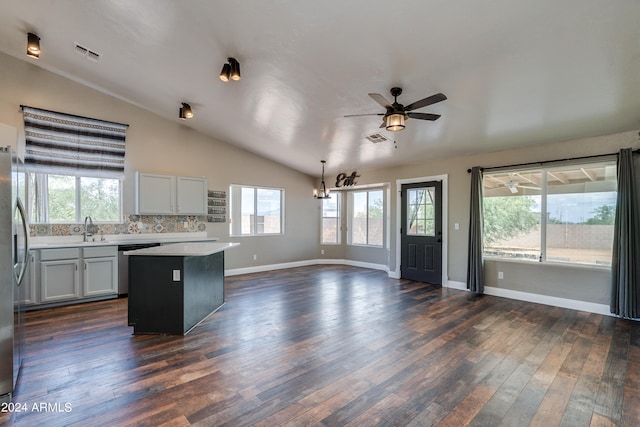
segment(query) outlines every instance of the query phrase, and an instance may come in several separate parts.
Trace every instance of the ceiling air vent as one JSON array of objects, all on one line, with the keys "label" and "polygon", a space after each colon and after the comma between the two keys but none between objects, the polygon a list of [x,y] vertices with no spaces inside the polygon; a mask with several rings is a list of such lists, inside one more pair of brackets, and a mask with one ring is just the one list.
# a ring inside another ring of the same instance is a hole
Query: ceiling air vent
[{"label": "ceiling air vent", "polygon": [[84,47],[76,43],[74,48],[75,52],[84,57],[94,62],[98,62],[100,56],[99,54]]},{"label": "ceiling air vent", "polygon": [[365,137],[368,140],[374,143],[379,143],[384,142],[390,140],[383,135],[378,133],[375,134],[372,134]]}]

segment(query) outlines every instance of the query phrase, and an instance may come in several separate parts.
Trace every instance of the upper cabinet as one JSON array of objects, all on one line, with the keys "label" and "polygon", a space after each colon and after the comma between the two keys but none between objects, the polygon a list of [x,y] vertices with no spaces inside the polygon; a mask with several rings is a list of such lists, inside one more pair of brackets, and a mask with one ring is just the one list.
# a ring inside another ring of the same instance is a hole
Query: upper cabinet
[{"label": "upper cabinet", "polygon": [[182,177],[176,177],[177,193],[177,206],[176,213],[184,215],[206,215],[207,213],[208,180],[204,178]]},{"label": "upper cabinet", "polygon": [[206,178],[190,177],[178,177],[170,175],[136,172],[135,187],[135,214],[152,214],[207,215],[207,196],[208,182]]}]

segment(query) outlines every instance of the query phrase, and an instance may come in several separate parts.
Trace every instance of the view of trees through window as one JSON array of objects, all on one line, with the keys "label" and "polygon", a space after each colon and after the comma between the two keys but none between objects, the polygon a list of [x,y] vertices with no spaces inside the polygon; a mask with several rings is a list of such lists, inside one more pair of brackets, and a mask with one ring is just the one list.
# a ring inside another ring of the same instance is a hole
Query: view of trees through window
[{"label": "view of trees through window", "polygon": [[120,194],[121,182],[117,179],[107,178],[79,177],[67,175],[45,174],[30,174],[29,181],[29,209],[32,223],[71,223],[82,222],[86,216],[91,216],[94,221],[103,222],[121,222],[121,199]]},{"label": "view of trees through window", "polygon": [[485,173],[484,178],[484,192],[483,203],[485,256],[582,264],[607,265],[611,263],[616,197],[616,163],[600,163],[567,167],[509,172]]},{"label": "view of trees through window", "polygon": [[383,190],[352,192],[352,200],[351,237],[351,243],[358,245],[383,246],[383,241],[384,209],[383,204]]}]

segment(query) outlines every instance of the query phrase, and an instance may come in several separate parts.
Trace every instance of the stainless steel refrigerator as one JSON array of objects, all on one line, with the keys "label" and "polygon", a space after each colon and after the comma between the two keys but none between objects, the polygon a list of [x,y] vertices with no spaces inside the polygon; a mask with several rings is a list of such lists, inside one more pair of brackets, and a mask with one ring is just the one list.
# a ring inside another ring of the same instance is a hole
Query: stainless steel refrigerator
[{"label": "stainless steel refrigerator", "polygon": [[23,313],[24,287],[22,283],[28,263],[28,230],[25,212],[23,206],[24,194],[24,175],[20,161],[10,147],[0,147],[0,402],[10,401],[15,387],[21,364],[24,339],[23,334]]}]

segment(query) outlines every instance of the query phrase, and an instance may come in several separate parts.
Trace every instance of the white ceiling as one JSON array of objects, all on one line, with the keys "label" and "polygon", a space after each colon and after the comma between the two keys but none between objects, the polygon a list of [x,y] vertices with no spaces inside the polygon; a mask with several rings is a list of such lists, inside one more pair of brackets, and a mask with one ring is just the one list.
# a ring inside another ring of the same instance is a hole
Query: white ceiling
[{"label": "white ceiling", "polygon": [[[413,0],[391,1],[359,0],[186,0],[82,0],[28,1],[0,0],[0,50],[115,96],[176,122],[181,101],[190,103],[196,116],[183,124],[311,175],[320,175],[320,159],[327,159],[327,172],[350,171],[419,162],[430,159],[639,129],[640,121],[640,0]],[[399,85],[404,91],[398,101],[405,105],[440,91],[447,95],[446,101],[418,110],[443,115],[435,122],[408,119],[405,131],[393,133],[378,129],[380,117],[343,118],[345,114],[378,113],[385,111],[366,94],[374,91],[391,100],[389,89]],[[222,83],[217,75],[230,55],[241,62],[242,81]],[[27,31],[39,34],[43,52],[37,62],[25,56]],[[75,53],[75,42],[101,55],[97,64]],[[364,137],[380,131],[392,141],[373,144]]]}]

